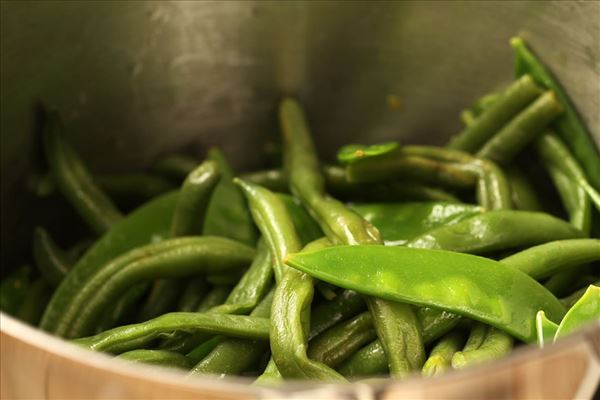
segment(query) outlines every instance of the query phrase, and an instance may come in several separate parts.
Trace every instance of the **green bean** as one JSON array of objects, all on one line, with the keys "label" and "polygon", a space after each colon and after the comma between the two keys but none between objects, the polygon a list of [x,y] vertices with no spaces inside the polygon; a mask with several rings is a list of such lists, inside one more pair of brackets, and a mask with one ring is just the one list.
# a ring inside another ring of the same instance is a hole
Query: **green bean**
[{"label": "green bean", "polygon": [[532,104],[522,111],[491,138],[477,153],[478,157],[486,158],[501,164],[505,165],[511,162],[514,157],[518,153],[537,136],[558,116],[563,112],[563,108],[553,91],[547,91],[536,99]]},{"label": "green bean", "polygon": [[327,330],[312,340],[308,349],[308,356],[312,359],[322,362],[330,367],[335,368],[343,362],[357,350],[377,337],[376,331],[374,330],[371,316],[369,312],[364,312],[351,319],[340,323]]},{"label": "green bean", "polygon": [[45,306],[50,298],[52,291],[52,287],[44,278],[40,278],[33,282],[27,291],[27,295],[20,306],[16,315],[17,318],[33,326],[37,326],[43,313]]},{"label": "green bean", "polygon": [[248,264],[254,255],[254,251],[246,246],[228,239],[208,237],[193,237],[167,240],[156,244],[144,246],[129,252],[106,264],[90,279],[84,283],[77,294],[64,311],[63,318],[69,329],[65,336],[76,337],[84,335],[89,332],[98,314],[110,304],[113,300],[130,286],[140,281],[156,278],[172,278],[188,276],[205,272],[236,269]]},{"label": "green bean", "polygon": [[541,202],[526,175],[515,165],[510,165],[504,169],[511,188],[511,195],[512,203],[516,206],[514,207],[521,210],[536,211],[542,211],[543,208]]},{"label": "green bean", "polygon": [[208,290],[208,285],[204,277],[196,277],[187,283],[181,296],[178,301],[176,309],[181,312],[190,312],[196,310],[199,304],[206,294]]},{"label": "green bean", "polygon": [[193,169],[197,167],[199,163],[195,158],[184,155],[177,154],[166,156],[160,159],[151,167],[151,171],[173,180],[178,184],[182,182]]},{"label": "green bean", "polygon": [[4,278],[1,282],[0,287],[0,310],[11,315],[16,315],[20,306],[25,300],[30,287],[32,283],[32,268],[28,265],[23,265]]},{"label": "green bean", "polygon": [[566,210],[570,216],[570,220],[573,225],[587,234],[589,234],[591,221],[591,210],[590,201],[587,193],[584,187],[588,184],[585,176],[580,167],[567,148],[555,134],[551,133],[545,133],[534,142],[535,149],[550,175],[558,191]]},{"label": "green bean", "polygon": [[170,228],[173,212],[178,195],[176,192],[164,195],[137,209],[116,225],[90,248],[73,267],[54,293],[47,307],[41,322],[42,329],[60,336],[64,335],[68,329],[64,322],[64,318],[68,316],[65,312],[73,298],[77,295],[82,284],[91,278],[104,264],[134,248],[160,239],[167,236]]},{"label": "green bean", "polygon": [[[586,291],[588,287],[584,287],[582,288],[577,290],[569,295],[565,297],[560,299],[561,302],[566,309],[570,309],[583,295]],[[600,280],[593,283],[591,283],[595,286],[600,286]]]},{"label": "green bean", "polygon": [[[547,290],[548,290],[557,296],[563,296],[581,286],[580,280],[585,278],[584,274],[585,272],[585,267],[577,267],[568,269],[551,276],[544,284]],[[596,279],[591,279],[584,282],[586,285],[593,282]]]},{"label": "green bean", "polygon": [[554,125],[563,141],[567,144],[577,159],[582,165],[593,186],[600,189],[600,156],[591,135],[580,118],[574,106],[559,83],[550,72],[525,44],[522,38],[516,37],[509,41],[515,52],[516,60],[516,75],[530,74],[538,83],[555,92],[565,110],[562,116],[558,118]]},{"label": "green bean", "polygon": [[104,311],[102,316],[95,329],[96,333],[102,332],[123,323],[132,321],[139,317],[137,315],[141,305],[140,303],[151,287],[150,282],[143,282],[133,286],[122,296],[119,299],[114,306]]},{"label": "green bean", "polygon": [[67,255],[52,239],[46,230],[42,227],[38,227],[34,230],[33,241],[33,254],[36,265],[48,283],[56,287],[63,279],[71,267],[71,265]]},{"label": "green bean", "polygon": [[235,337],[252,339],[269,340],[269,319],[256,317],[224,315],[203,313],[189,313],[173,312],[142,323],[128,325],[112,329],[93,336],[76,339],[73,342],[94,351],[103,351],[113,353],[120,353],[145,346],[163,334],[175,331],[202,332],[213,334],[222,334]]},{"label": "green bean", "polygon": [[255,380],[254,384],[257,385],[265,385],[263,386],[275,385],[283,381],[283,377],[277,367],[277,366],[273,360],[273,358],[271,358],[268,363],[263,373]]},{"label": "green bean", "polygon": [[72,148],[62,137],[62,124],[57,112],[51,111],[47,115],[47,119],[44,134],[44,141],[47,160],[52,172],[53,178],[62,194],[75,209],[89,227],[97,234],[102,234],[123,217],[110,199],[98,188],[86,167]]},{"label": "green bean", "polygon": [[129,173],[127,174],[96,174],[94,178],[100,188],[114,201],[118,204],[125,206],[137,205],[145,202],[155,197],[175,189],[174,185],[166,179],[160,176],[144,173]]},{"label": "green bean", "polygon": [[451,363],[453,356],[462,346],[465,340],[463,333],[459,331],[454,331],[442,337],[431,351],[429,356],[423,366],[422,373],[426,376],[434,376],[442,373],[451,367]]},{"label": "green bean", "polygon": [[462,351],[465,352],[476,350],[482,345],[486,337],[490,327],[484,324],[473,322],[470,331],[465,344]]},{"label": "green bean", "polygon": [[513,338],[500,330],[490,327],[484,340],[477,349],[460,351],[455,353],[452,358],[452,368],[461,369],[467,367],[490,361],[501,357],[507,354],[512,350],[513,344]]},{"label": "green bean", "polygon": [[[407,246],[415,248],[444,249],[475,254],[487,254],[491,252],[506,249],[531,246],[556,240],[580,238],[584,236],[580,231],[564,221],[543,213],[526,211],[504,210],[496,210],[469,218],[454,225],[437,228],[408,242]],[[510,231],[505,227],[511,227]]]},{"label": "green bean", "polygon": [[322,303],[313,309],[311,313],[311,330],[309,336],[310,341],[331,327],[357,314],[366,309],[366,305],[362,296],[356,292],[351,290],[345,290],[338,294],[333,300]]},{"label": "green bean", "polygon": [[217,163],[222,175],[222,178],[215,190],[209,205],[203,232],[204,235],[220,236],[226,237],[254,247],[258,238],[256,229],[254,225],[243,195],[241,191],[233,182],[234,172],[222,153],[218,148],[211,148],[208,153],[208,158]]},{"label": "green bean", "polygon": [[285,205],[278,196],[268,190],[240,180],[237,181],[249,202],[251,212],[255,222],[269,246],[274,261],[275,275],[277,283],[271,313],[271,349],[273,359],[278,369],[284,377],[308,378],[340,381],[344,379],[333,370],[321,363],[309,359],[306,354],[307,349],[308,321],[313,293],[313,282],[310,276],[284,266],[283,259],[287,254],[301,250],[301,243]]},{"label": "green bean", "polygon": [[562,270],[576,267],[581,265],[600,260],[600,239],[573,239],[567,240],[555,241],[533,247],[520,252],[501,260],[502,263],[521,270],[536,279],[541,279],[552,275]]},{"label": "green bean", "polygon": [[140,309],[136,319],[139,322],[150,320],[168,312],[174,311],[179,297],[184,287],[184,282],[181,280],[172,280],[161,279],[153,282],[148,295],[143,305]]},{"label": "green bean", "polygon": [[118,359],[125,360],[129,362],[140,362],[146,364],[155,365],[165,367],[171,367],[185,369],[189,369],[194,365],[194,361],[188,357],[175,352],[173,352],[162,350],[158,350],[136,349],[138,350],[133,350],[123,353],[116,357]]},{"label": "green bean", "polygon": [[[212,336],[204,333],[200,334],[196,333],[189,336],[202,335],[203,338],[207,339],[199,345],[194,348],[193,350],[186,354],[186,356],[194,360],[195,364],[199,362],[206,357],[225,339],[222,335]],[[174,332],[177,334],[182,332]]]},{"label": "green bean", "polygon": [[530,75],[524,75],[514,82],[502,93],[495,98],[489,108],[474,119],[473,123],[453,138],[448,145],[451,148],[471,152],[476,152],[503,126],[512,118],[535,99],[542,91],[535,83]]},{"label": "green bean", "polygon": [[[254,340],[234,339],[227,339],[219,344],[190,371],[190,374],[221,374],[225,375],[238,374],[245,371],[255,363],[261,355],[265,353],[268,347],[268,343]],[[270,292],[252,312],[249,316],[256,317],[269,317],[273,298],[273,292]]]}]

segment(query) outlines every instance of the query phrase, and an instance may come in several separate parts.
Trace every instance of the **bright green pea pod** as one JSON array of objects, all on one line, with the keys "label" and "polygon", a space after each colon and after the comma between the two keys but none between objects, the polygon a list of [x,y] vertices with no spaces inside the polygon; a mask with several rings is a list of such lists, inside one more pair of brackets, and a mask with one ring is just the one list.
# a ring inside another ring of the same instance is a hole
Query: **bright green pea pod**
[{"label": "bright green pea pod", "polygon": [[555,127],[562,139],[569,147],[586,172],[593,187],[600,188],[600,155],[590,133],[579,116],[573,104],[560,84],[547,68],[526,45],[522,38],[516,37],[509,41],[515,52],[516,64],[516,75],[530,74],[537,82],[554,91],[565,109],[563,115],[554,123]]},{"label": "bright green pea pod", "polygon": [[600,287],[590,285],[582,297],[568,311],[558,327],[555,336],[555,340],[570,334],[576,330],[584,326],[600,319]]},{"label": "bright green pea pod", "polygon": [[75,209],[89,227],[97,234],[103,234],[122,219],[122,215],[111,201],[94,182],[91,175],[72,147],[65,141],[62,135],[62,125],[58,112],[50,111],[47,115],[47,120],[44,135],[44,141],[46,156],[53,175],[54,180],[65,198]]},{"label": "bright green pea pod", "polygon": [[173,213],[177,199],[178,193],[173,192],[164,195],[138,208],[117,224],[91,247],[74,266],[56,290],[44,314],[41,324],[42,329],[60,336],[64,335],[68,328],[63,321],[66,316],[64,312],[73,298],[79,291],[81,285],[97,272],[104,264],[134,248],[168,237]]},{"label": "bright green pea pod", "polygon": [[452,367],[456,369],[460,369],[487,362],[503,357],[511,351],[513,347],[513,338],[503,331],[490,327],[488,330],[485,338],[481,344],[477,349],[466,351],[465,350],[457,352],[452,356]]},{"label": "bright green pea pod", "polygon": [[171,367],[189,370],[194,364],[194,360],[178,353],[162,350],[158,350],[136,349],[138,350],[133,350],[120,354],[116,359],[125,360],[131,362],[140,362],[146,364],[167,367]]},{"label": "bright green pea pod", "polygon": [[399,144],[396,142],[389,142],[372,145],[368,145],[354,144],[346,145],[339,149],[337,153],[337,159],[342,164],[348,164],[357,161],[357,160],[375,156],[385,155],[399,148]]},{"label": "bright green pea pod", "polygon": [[11,315],[16,315],[19,308],[26,297],[31,284],[32,272],[32,268],[28,265],[24,265],[14,271],[3,279],[0,285],[0,310]]},{"label": "bright green pea pod", "polygon": [[563,270],[577,267],[589,263],[600,260],[600,239],[574,239],[570,240],[565,240],[555,241],[532,247],[510,256],[501,260],[503,264],[519,269],[535,279],[540,279],[545,278]]},{"label": "bright green pea pod", "polygon": [[52,287],[44,278],[40,278],[31,285],[24,300],[21,305],[16,315],[17,318],[34,326],[37,326],[40,320],[46,305],[52,293]]},{"label": "bright green pea pod", "polygon": [[33,255],[36,265],[48,283],[57,286],[64,278],[71,267],[71,264],[66,253],[54,242],[46,230],[42,227],[38,227],[34,230],[33,241]]},{"label": "bright green pea pod", "polygon": [[386,245],[403,245],[408,241],[432,229],[442,226],[453,225],[465,219],[483,212],[482,208],[474,205],[432,202],[411,202],[407,203],[372,203],[351,205],[351,208],[361,215],[378,229],[382,236]]},{"label": "bright green pea pod", "polygon": [[204,235],[222,236],[253,246],[255,245],[258,238],[258,233],[255,227],[244,197],[241,191],[233,182],[234,172],[222,153],[218,148],[212,148],[208,154],[208,158],[218,163],[222,175],[222,179],[216,188],[209,205],[203,232]]},{"label": "bright green pea pod", "polygon": [[450,368],[451,368],[451,361],[454,354],[459,351],[465,340],[464,334],[461,332],[456,330],[439,339],[440,340],[431,351],[430,355],[423,365],[422,372],[424,376],[434,376],[440,374]]},{"label": "bright green pea pod", "polygon": [[559,325],[553,322],[546,318],[544,311],[539,310],[536,316],[536,324],[537,340],[539,347],[544,347],[546,343],[553,343]]},{"label": "bright green pea pod", "polygon": [[566,311],[561,303],[540,284],[522,272],[492,260],[471,255],[446,251],[383,246],[338,246],[311,252],[291,254],[286,257],[286,264],[317,278],[341,287],[389,300],[434,307],[456,313],[496,327],[526,342],[535,341],[535,329],[534,318],[538,310],[544,310],[552,320],[560,320]]},{"label": "bright green pea pod", "polygon": [[477,215],[453,225],[436,228],[408,242],[406,246],[416,248],[443,249],[451,249],[455,251],[476,254],[485,254],[495,251],[519,247],[527,247],[556,240],[580,238],[584,236],[582,232],[566,222],[544,213],[536,212],[509,210],[496,210]]},{"label": "bright green pea pod", "polygon": [[269,318],[225,315],[202,313],[184,313],[176,312],[163,315],[154,319],[141,323],[114,328],[96,335],[77,339],[73,342],[94,351],[103,351],[113,353],[120,353],[142,347],[163,335],[174,331],[201,332],[212,334],[221,334],[240,338],[268,340],[269,336]]},{"label": "bright green pea pod", "polygon": [[97,174],[93,177],[97,183],[104,192],[116,203],[124,207],[136,206],[152,199],[153,198],[175,189],[175,186],[168,180],[160,176],[146,173],[129,173],[127,174]]},{"label": "bright green pea pod", "polygon": [[179,185],[193,169],[197,167],[200,162],[195,158],[189,156],[177,154],[173,154],[164,157],[160,159],[151,167],[151,171],[171,179]]}]

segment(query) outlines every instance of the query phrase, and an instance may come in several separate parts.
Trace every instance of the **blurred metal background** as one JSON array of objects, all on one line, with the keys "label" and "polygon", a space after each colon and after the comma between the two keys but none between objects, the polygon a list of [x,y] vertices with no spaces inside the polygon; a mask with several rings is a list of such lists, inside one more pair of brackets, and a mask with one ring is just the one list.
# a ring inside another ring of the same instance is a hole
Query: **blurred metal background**
[{"label": "blurred metal background", "polygon": [[[34,158],[35,103],[58,107],[66,122],[68,135],[96,171],[140,169],[160,154],[183,148],[201,155],[209,145],[221,145],[238,169],[261,165],[263,143],[277,133],[275,109],[281,94],[296,94],[306,105],[315,139],[324,158],[331,157],[336,146],[350,142],[373,142],[392,139],[416,143],[442,143],[460,128],[458,112],[475,98],[511,80],[513,60],[508,38],[522,34],[563,82],[595,136],[596,143],[600,143],[600,3],[595,1],[451,2],[306,2],[84,1],[1,2],[1,96],[0,103],[1,145],[1,252],[3,268],[28,241],[33,208],[45,207],[32,201],[26,191],[26,176]],[[44,215],[51,210],[35,210]]]}]

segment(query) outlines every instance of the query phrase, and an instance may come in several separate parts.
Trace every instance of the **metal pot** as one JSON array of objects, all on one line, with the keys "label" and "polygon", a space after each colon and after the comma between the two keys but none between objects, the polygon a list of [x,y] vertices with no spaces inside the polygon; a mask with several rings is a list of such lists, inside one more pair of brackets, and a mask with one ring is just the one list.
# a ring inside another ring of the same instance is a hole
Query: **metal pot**
[{"label": "metal pot", "polygon": [[[209,145],[219,145],[240,169],[260,166],[261,143],[267,142],[277,128],[274,111],[281,94],[294,94],[305,104],[316,141],[323,158],[330,158],[335,147],[350,142],[373,142],[394,139],[404,142],[441,144],[460,129],[457,113],[477,97],[512,79],[512,54],[507,39],[516,34],[523,35],[548,64],[566,87],[600,145],[600,31],[598,2],[352,2],[138,2],[89,2],[57,1],[2,2],[1,7],[1,238],[2,274],[28,254],[32,223],[40,218],[59,220],[64,214],[36,202],[28,192],[26,178],[37,161],[35,107],[38,102],[60,109],[66,121],[68,135],[94,170],[115,171],[143,168],[161,154],[187,148],[201,155]],[[167,375],[144,381],[139,372],[148,368],[124,368],[100,355],[82,354],[3,315],[2,320],[2,395],[61,395],[58,384],[79,379],[90,384],[75,394],[87,397],[100,396],[97,383],[112,383],[110,395],[158,396],[165,388],[198,395],[198,385]],[[598,330],[543,351],[531,349],[490,366],[449,376],[465,380],[455,394],[465,396],[466,382],[485,378],[480,395],[536,394],[540,385],[563,385],[598,367]],[[553,351],[575,352],[582,346],[587,366],[573,377],[545,379]],[[10,362],[24,349],[23,356],[31,357],[26,369],[44,371],[38,384],[56,390],[42,393],[20,380]],[[240,393],[267,393],[205,379],[201,387],[233,396]],[[429,389],[444,390],[447,377],[398,386],[426,396]],[[527,382],[515,374],[514,365],[534,362],[540,372]],[[372,393],[363,385],[346,387],[340,393]],[[56,364],[70,374],[49,373]],[[529,390],[513,392],[515,381]],[[89,371],[101,372],[92,383]],[[302,386],[289,386],[288,390],[307,390]],[[570,387],[570,395],[577,393],[578,384]],[[493,379],[507,372],[508,380]]]}]

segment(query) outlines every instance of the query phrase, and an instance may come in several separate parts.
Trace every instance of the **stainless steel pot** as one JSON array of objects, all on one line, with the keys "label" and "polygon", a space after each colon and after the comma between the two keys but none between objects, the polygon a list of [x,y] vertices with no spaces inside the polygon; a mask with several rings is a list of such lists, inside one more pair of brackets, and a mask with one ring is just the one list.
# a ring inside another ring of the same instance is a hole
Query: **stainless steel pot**
[{"label": "stainless steel pot", "polygon": [[[297,95],[307,108],[316,141],[324,158],[328,158],[339,144],[399,139],[403,142],[442,144],[459,129],[458,112],[478,96],[512,78],[512,54],[507,39],[516,34],[523,35],[550,66],[566,87],[600,145],[600,2],[509,2],[300,2],[66,1],[1,2],[1,121],[1,268],[11,267],[29,251],[31,224],[36,217],[57,218],[56,212],[35,202],[27,192],[27,176],[38,156],[35,149],[35,106],[38,101],[62,110],[70,138],[95,170],[121,170],[142,168],[158,155],[178,149],[192,149],[200,155],[209,145],[221,145],[239,169],[261,165],[261,147],[277,129],[274,110],[281,94]],[[46,338],[38,347],[46,352],[55,342]],[[3,379],[7,351],[3,343]]]}]

